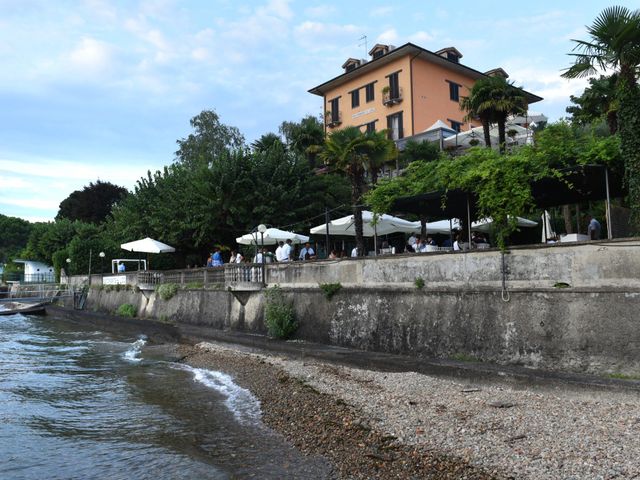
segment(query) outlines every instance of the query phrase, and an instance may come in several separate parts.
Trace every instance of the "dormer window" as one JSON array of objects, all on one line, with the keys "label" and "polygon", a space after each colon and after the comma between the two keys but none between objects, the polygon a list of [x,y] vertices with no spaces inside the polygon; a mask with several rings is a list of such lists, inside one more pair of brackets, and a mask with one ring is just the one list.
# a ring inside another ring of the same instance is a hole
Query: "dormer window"
[{"label": "dormer window", "polygon": [[388,53],[390,49],[389,45],[377,44],[369,51],[370,56],[371,54],[372,59],[376,59],[381,57],[387,53]]},{"label": "dormer window", "polygon": [[502,77],[506,79],[510,77],[509,76],[505,70],[499,67],[488,71],[484,73],[486,75],[490,77]]},{"label": "dormer window", "polygon": [[442,49],[435,52],[436,54],[452,62],[459,63],[459,62],[463,55],[454,47],[448,47],[443,49]]},{"label": "dormer window", "polygon": [[346,73],[354,70],[359,67],[362,63],[362,61],[358,59],[353,58],[349,58],[342,66]]}]

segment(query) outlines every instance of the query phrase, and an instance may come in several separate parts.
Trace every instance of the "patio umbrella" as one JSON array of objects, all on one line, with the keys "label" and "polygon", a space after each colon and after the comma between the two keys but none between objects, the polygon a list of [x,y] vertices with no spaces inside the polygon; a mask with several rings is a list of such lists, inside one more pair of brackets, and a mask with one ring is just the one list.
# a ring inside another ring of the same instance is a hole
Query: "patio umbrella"
[{"label": "patio umbrella", "polygon": [[139,240],[122,244],[121,243],[121,248],[125,250],[133,252],[148,253],[168,253],[175,252],[175,248],[153,239],[147,236],[146,238]]},{"label": "patio umbrella", "polygon": [[[374,221],[374,214],[369,211],[362,211],[363,223],[363,236],[370,237],[400,232],[407,233],[420,232],[420,222],[411,222],[401,218],[385,214],[377,215],[377,219]],[[355,224],[354,215],[349,215],[344,217],[330,221],[328,227],[328,234],[333,236],[338,235],[355,236]],[[310,229],[311,234],[318,235],[327,233],[327,224],[322,224]]]},{"label": "patio umbrella", "polygon": [[292,243],[297,244],[304,243],[309,241],[309,237],[307,236],[288,231],[281,230],[276,228],[267,228],[267,229],[262,236],[259,232],[248,233],[240,237],[235,238],[237,243],[243,245],[274,245],[281,241],[292,240]]},{"label": "patio umbrella", "polygon": [[[472,229],[474,230],[481,231],[486,233],[490,232],[493,222],[492,218],[486,218],[472,223]],[[538,223],[521,217],[517,217],[517,227],[531,228],[536,227]]]}]

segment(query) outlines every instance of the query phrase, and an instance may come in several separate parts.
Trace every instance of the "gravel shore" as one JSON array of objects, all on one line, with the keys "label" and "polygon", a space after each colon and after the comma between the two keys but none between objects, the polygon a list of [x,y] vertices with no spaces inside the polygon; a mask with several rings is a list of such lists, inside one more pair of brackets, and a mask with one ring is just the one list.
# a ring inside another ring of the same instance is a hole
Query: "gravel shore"
[{"label": "gravel shore", "polygon": [[392,373],[356,369],[319,362],[294,360],[279,356],[256,354],[215,343],[201,343],[195,346],[180,346],[181,353],[190,365],[225,371],[233,375],[239,384],[251,390],[261,401],[264,423],[282,434],[302,452],[326,456],[335,467],[335,478],[426,479],[625,479],[640,478],[640,399],[636,393],[557,390],[465,383],[413,373]]}]

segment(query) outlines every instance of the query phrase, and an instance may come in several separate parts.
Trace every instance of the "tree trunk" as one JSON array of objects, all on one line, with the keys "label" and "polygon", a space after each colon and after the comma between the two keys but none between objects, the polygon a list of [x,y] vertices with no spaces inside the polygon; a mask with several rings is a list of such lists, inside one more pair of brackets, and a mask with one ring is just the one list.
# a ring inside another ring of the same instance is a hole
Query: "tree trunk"
[{"label": "tree trunk", "polygon": [[504,154],[506,149],[506,119],[501,117],[498,121],[498,125],[499,147],[500,154]]},{"label": "tree trunk", "polygon": [[482,119],[482,123],[483,129],[484,140],[486,148],[491,148],[490,126],[489,121],[486,119]]},{"label": "tree trunk", "polygon": [[351,177],[352,187],[352,199],[355,231],[356,235],[356,243],[358,254],[358,256],[363,256],[365,251],[364,246],[363,224],[362,213],[362,207],[361,203],[362,199],[364,182],[363,173],[359,172],[355,172]]},{"label": "tree trunk", "polygon": [[573,224],[572,220],[571,215],[570,205],[563,205],[562,207],[562,211],[564,222],[565,230],[567,234],[569,234],[573,233]]},{"label": "tree trunk", "polygon": [[426,226],[427,222],[427,218],[425,215],[421,215],[420,217],[421,229],[421,238],[425,238],[426,240],[427,234],[427,230]]}]

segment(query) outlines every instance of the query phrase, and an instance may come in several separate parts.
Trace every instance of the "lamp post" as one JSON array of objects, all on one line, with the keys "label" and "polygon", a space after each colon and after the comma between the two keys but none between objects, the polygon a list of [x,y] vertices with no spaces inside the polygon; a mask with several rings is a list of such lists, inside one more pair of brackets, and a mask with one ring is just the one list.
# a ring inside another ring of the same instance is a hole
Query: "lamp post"
[{"label": "lamp post", "polygon": [[265,233],[267,229],[266,225],[262,224],[260,224],[257,228],[259,233],[261,234],[261,252],[262,268],[261,266],[262,272],[262,281],[263,285],[266,285],[266,280],[265,275],[266,271],[265,267],[265,263],[264,240],[264,233]]},{"label": "lamp post", "polygon": [[104,263],[105,253],[106,252],[102,251],[98,253],[101,260],[101,273],[100,271],[102,278],[104,275]]}]

